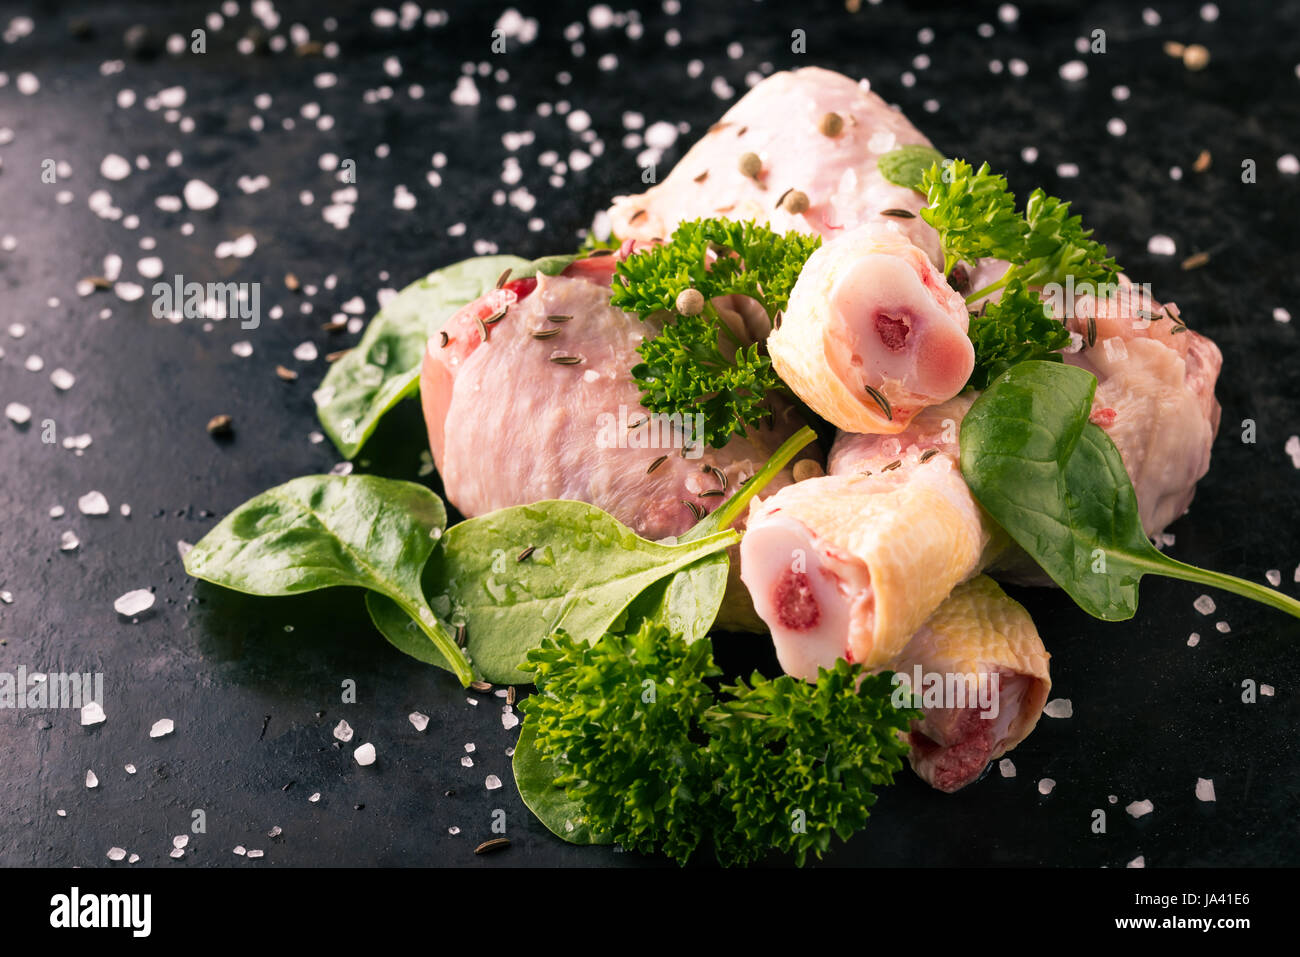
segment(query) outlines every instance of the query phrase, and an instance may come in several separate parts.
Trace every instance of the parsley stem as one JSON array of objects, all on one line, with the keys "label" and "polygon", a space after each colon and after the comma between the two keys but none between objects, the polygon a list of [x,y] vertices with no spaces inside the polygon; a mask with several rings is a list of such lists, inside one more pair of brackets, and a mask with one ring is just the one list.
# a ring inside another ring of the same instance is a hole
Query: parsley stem
[{"label": "parsley stem", "polygon": [[706,301],[705,308],[706,314],[718,323],[727,337],[738,350],[745,346],[725,321],[720,317],[711,301]]},{"label": "parsley stem", "polygon": [[965,297],[965,302],[969,304],[973,303],[1005,287],[1011,280],[1016,272],[1015,268],[1009,268],[1003,276],[997,281],[985,287],[970,294]]}]

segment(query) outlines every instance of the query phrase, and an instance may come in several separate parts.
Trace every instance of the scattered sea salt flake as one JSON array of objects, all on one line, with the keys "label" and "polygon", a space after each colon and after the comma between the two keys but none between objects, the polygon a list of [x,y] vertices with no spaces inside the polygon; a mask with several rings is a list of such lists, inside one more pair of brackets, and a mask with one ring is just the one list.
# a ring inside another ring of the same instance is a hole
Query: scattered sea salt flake
[{"label": "scattered sea salt flake", "polygon": [[106,720],[106,716],[101,704],[95,701],[91,701],[82,707],[81,712],[81,722],[82,726],[91,726],[102,723]]},{"label": "scattered sea salt flake", "polygon": [[1203,594],[1193,602],[1193,606],[1196,611],[1203,615],[1211,615],[1216,609],[1216,604],[1211,596]]},{"label": "scattered sea salt flake", "polygon": [[134,764],[124,764],[124,769],[129,775],[133,775],[137,773],[137,770]]},{"label": "scattered sea salt flake", "polygon": [[132,302],[141,298],[144,293],[144,287],[136,283],[121,281],[114,284],[114,292],[121,299],[126,302]]},{"label": "scattered sea salt flake", "polygon": [[[1300,436],[1292,435],[1287,440],[1284,447],[1284,450],[1291,460],[1294,467],[1300,470]],[[1296,579],[1300,582],[1300,577]],[[1300,574],[1300,568],[1297,573]]]},{"label": "scattered sea salt flake", "polygon": [[1086,64],[1079,60],[1074,60],[1063,63],[1059,70],[1060,76],[1068,82],[1076,82],[1081,80],[1087,76],[1088,70]]},{"label": "scattered sea salt flake", "polygon": [[92,789],[97,787],[99,783],[98,779],[94,772],[88,769],[85,776],[85,788]]},{"label": "scattered sea salt flake", "polygon": [[179,849],[185,848],[189,842],[189,835],[178,835],[173,837],[173,847]]},{"label": "scattered sea salt flake", "polygon": [[1291,321],[1291,314],[1285,307],[1275,307],[1272,314],[1274,320],[1280,323],[1287,323]]},{"label": "scattered sea salt flake", "polygon": [[1070,718],[1073,713],[1071,699],[1062,699],[1058,698],[1048,702],[1043,710],[1043,714],[1052,718]]},{"label": "scattered sea salt flake", "polygon": [[357,748],[354,753],[354,757],[357,763],[362,766],[367,766],[373,764],[376,759],[376,749],[372,743],[366,743]]},{"label": "scattered sea salt flake", "polygon": [[1216,621],[1215,627],[1218,632],[1226,634],[1230,632],[1230,624],[1225,620]]},{"label": "scattered sea salt flake", "polygon": [[1038,789],[1041,794],[1045,795],[1050,794],[1056,785],[1055,780],[1050,778],[1043,778],[1038,783]]},{"label": "scattered sea salt flake", "polygon": [[66,817],[67,813],[65,809],[58,809],[56,812],[57,816],[62,817]]},{"label": "scattered sea salt flake", "polygon": [[5,409],[5,413],[6,417],[16,424],[21,425],[25,424],[31,420],[32,413],[30,408],[17,402],[10,402]]},{"label": "scattered sea salt flake", "polygon": [[464,745],[464,750],[468,753],[473,753],[476,749],[476,745],[471,742]]},{"label": "scattered sea salt flake", "polygon": [[32,355],[27,358],[24,364],[26,370],[32,372],[39,372],[44,366],[44,359],[38,355]]},{"label": "scattered sea salt flake", "polygon": [[350,742],[353,738],[354,732],[350,725],[345,720],[341,720],[333,730],[333,736],[341,742],[346,743]]},{"label": "scattered sea salt flake", "polygon": [[1140,855],[1134,859],[1125,866],[1130,869],[1140,869],[1145,868],[1145,857]]},{"label": "scattered sea salt flake", "polygon": [[1198,778],[1195,787],[1195,794],[1198,800],[1205,802],[1215,802],[1217,799],[1215,793],[1214,784],[1211,779]]},{"label": "scattered sea salt flake", "polygon": [[241,340],[232,344],[231,348],[231,352],[238,357],[247,358],[253,354],[254,349],[251,343],[247,341]]},{"label": "scattered sea salt flake", "polygon": [[1148,814],[1154,810],[1154,804],[1149,800],[1131,802],[1125,809],[1128,814],[1135,818],[1139,818]]},{"label": "scattered sea salt flake", "polygon": [[1166,235],[1160,234],[1151,237],[1147,243],[1148,252],[1154,255],[1174,255],[1176,251],[1176,245],[1173,239]]},{"label": "scattered sea salt flake", "polygon": [[72,551],[78,548],[80,543],[78,538],[72,530],[62,532],[60,550],[65,551]]},{"label": "scattered sea salt flake", "polygon": [[413,712],[408,717],[411,723],[417,731],[423,732],[427,728],[429,721],[429,717],[423,713],[417,712]]},{"label": "scattered sea salt flake", "polygon": [[310,803],[319,803],[321,796],[321,792],[314,792],[308,799]]},{"label": "scattered sea salt flake", "polygon": [[293,349],[293,355],[296,360],[307,362],[314,361],[318,356],[318,350],[315,344],[310,341],[305,341]]},{"label": "scattered sea salt flake", "polygon": [[1260,694],[1263,696],[1275,696],[1275,690],[1273,686],[1268,684],[1263,684],[1261,683],[1259,687]]},{"label": "scattered sea salt flake", "polygon": [[183,188],[183,195],[186,205],[192,210],[200,211],[210,209],[218,203],[219,195],[216,190],[203,181],[196,179],[190,179]]},{"label": "scattered sea salt flake", "polygon": [[126,593],[115,600],[114,607],[118,614],[128,617],[138,615],[153,607],[155,600],[154,592],[144,589],[137,589]]},{"label": "scattered sea salt flake", "polygon": [[58,389],[62,391],[66,391],[72,388],[76,381],[75,376],[67,370],[62,368],[57,368],[50,374],[50,379],[53,385]]},{"label": "scattered sea salt flake", "polygon": [[497,775],[488,775],[485,781],[485,788],[488,790],[495,790],[502,787],[502,781]]},{"label": "scattered sea salt flake", "polygon": [[462,766],[468,768],[474,765],[473,759],[469,755],[461,756],[460,762]]},{"label": "scattered sea salt flake", "polygon": [[1001,775],[1005,778],[1010,778],[1015,777],[1017,772],[1014,764],[1010,758],[1003,758],[999,763],[999,770]]},{"label": "scattered sea salt flake", "polygon": [[120,861],[126,858],[127,853],[123,848],[117,847],[113,847],[108,850],[107,855],[108,859],[115,861]]},{"label": "scattered sea salt flake", "polygon": [[96,490],[92,491],[78,498],[78,509],[85,515],[103,515],[108,513],[109,509],[108,501],[102,493]]},{"label": "scattered sea salt flake", "polygon": [[173,733],[174,729],[174,724],[173,720],[164,718],[156,721],[152,726],[148,735],[152,738],[159,738]]},{"label": "scattered sea salt flake", "polygon": [[1279,172],[1288,175],[1293,175],[1300,174],[1300,159],[1294,154],[1285,154],[1277,159],[1277,168]]},{"label": "scattered sea salt flake", "polygon": [[247,854],[247,850],[243,845],[239,845],[233,848],[233,853],[238,856],[244,856]]},{"label": "scattered sea salt flake", "polygon": [[502,714],[502,724],[505,730],[509,730],[519,725],[520,722],[518,716],[512,712],[507,712]]},{"label": "scattered sea salt flake", "polygon": [[264,851],[259,849],[252,850],[248,850],[246,856],[250,859],[258,859],[264,857]]},{"label": "scattered sea salt flake", "polygon": [[1194,647],[1198,645],[1200,640],[1200,634],[1193,632],[1188,636],[1187,645],[1190,647]]}]

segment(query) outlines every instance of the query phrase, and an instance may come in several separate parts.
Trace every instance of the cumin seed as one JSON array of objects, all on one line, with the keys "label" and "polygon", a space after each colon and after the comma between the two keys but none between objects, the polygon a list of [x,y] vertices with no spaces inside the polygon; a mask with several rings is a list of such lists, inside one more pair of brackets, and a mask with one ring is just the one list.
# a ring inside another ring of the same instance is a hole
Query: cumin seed
[{"label": "cumin seed", "polygon": [[335,362],[352,350],[349,348],[328,353],[324,356],[327,363],[331,363]]},{"label": "cumin seed", "polygon": [[680,500],[682,504],[688,508],[697,522],[705,516],[703,510],[693,502],[685,500]]},{"label": "cumin seed", "polygon": [[485,319],[481,320],[484,324],[489,325],[495,324],[503,319],[507,313],[509,307],[502,307],[502,308]]},{"label": "cumin seed", "polygon": [[573,318],[572,315],[547,315],[547,320],[553,323],[562,323],[570,321]]},{"label": "cumin seed", "polygon": [[646,215],[646,209],[640,209],[629,218],[629,223],[633,223],[642,217]]},{"label": "cumin seed", "polygon": [[725,473],[721,469],[713,465],[708,466],[708,467],[719,481],[721,489],[724,491],[728,488],[728,479]]},{"label": "cumin seed", "polygon": [[490,692],[493,686],[488,682],[479,680],[472,682],[470,686],[472,690],[483,692]]},{"label": "cumin seed", "polygon": [[529,545],[519,553],[516,559],[517,563],[522,562],[528,558],[535,550],[535,545]]},{"label": "cumin seed", "polygon": [[899,468],[902,464],[901,460],[894,460],[882,468],[882,472],[890,471]]},{"label": "cumin seed", "polygon": [[698,175],[692,180],[697,183],[701,183],[705,181],[709,175],[709,171],[707,169]]},{"label": "cumin seed", "polygon": [[1188,257],[1182,261],[1181,266],[1182,270],[1187,271],[1193,270],[1201,267],[1207,264],[1210,259],[1210,253],[1202,251],[1194,254]]},{"label": "cumin seed", "polygon": [[328,332],[336,332],[345,328],[347,324],[346,320],[332,320],[321,325],[322,330]]},{"label": "cumin seed", "polygon": [[449,343],[450,339],[447,333],[444,330],[439,332],[440,338],[440,347],[445,348]]},{"label": "cumin seed", "polygon": [[881,215],[899,218],[908,219],[916,218],[915,214],[906,210],[898,208],[892,208],[881,211]]},{"label": "cumin seed", "polygon": [[476,322],[480,332],[481,338],[483,342],[487,342],[489,337],[487,327],[481,318],[476,320]]},{"label": "cumin seed", "polygon": [[512,685],[507,687],[506,701],[507,705],[513,706],[516,699],[516,687]]},{"label": "cumin seed", "polygon": [[939,450],[934,448],[931,448],[922,453],[919,460],[923,464],[938,454]]},{"label": "cumin seed", "polygon": [[785,199],[790,193],[794,191],[794,187],[789,187],[782,193],[774,205],[774,209],[781,207]]},{"label": "cumin seed", "polygon": [[583,361],[581,356],[561,355],[550,357],[550,361],[559,364],[570,365],[579,363]]},{"label": "cumin seed", "polygon": [[512,269],[508,267],[502,273],[499,277],[496,283],[496,288],[501,289],[507,282],[511,274]]},{"label": "cumin seed", "polygon": [[893,414],[892,407],[886,397],[880,392],[868,384],[864,383],[864,388],[870,397],[880,408],[883,412],[887,420],[893,421]]},{"label": "cumin seed", "polygon": [[299,377],[297,372],[289,369],[282,365],[277,365],[275,371],[277,376],[283,381],[290,382],[294,381]]},{"label": "cumin seed", "polygon": [[646,474],[649,474],[655,471],[667,458],[667,454],[664,454],[655,459],[646,470]]},{"label": "cumin seed", "polygon": [[1089,348],[1094,347],[1096,343],[1098,334],[1095,317],[1087,316],[1087,344]]},{"label": "cumin seed", "polygon": [[[466,626],[462,624],[457,626],[456,635],[456,642],[459,647],[464,648],[466,645],[467,638],[466,633]],[[487,684],[484,682],[479,682],[476,684]],[[490,685],[488,685],[486,690],[490,690]]]},{"label": "cumin seed", "polygon": [[699,497],[720,497],[725,494],[722,489],[712,489],[710,490],[706,490],[698,493]]},{"label": "cumin seed", "polygon": [[613,255],[615,251],[611,249],[603,248],[591,251],[588,255],[588,258],[596,258],[606,256]]},{"label": "cumin seed", "polygon": [[559,329],[544,329],[542,330],[535,330],[530,333],[532,337],[539,340],[552,338],[560,334],[561,330]]}]

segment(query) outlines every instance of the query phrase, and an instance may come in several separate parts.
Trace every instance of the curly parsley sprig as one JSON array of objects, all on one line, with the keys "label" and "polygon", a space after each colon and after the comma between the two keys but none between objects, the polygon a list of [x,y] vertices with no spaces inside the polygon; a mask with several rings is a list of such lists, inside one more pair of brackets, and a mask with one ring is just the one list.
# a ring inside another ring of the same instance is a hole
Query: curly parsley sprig
[{"label": "curly parsley sprig", "polygon": [[809,854],[820,857],[835,836],[845,839],[864,826],[874,800],[873,787],[890,784],[908,748],[900,737],[919,713],[893,707],[888,677],[862,674],[860,666],[839,662],[813,685],[785,675],[771,682],[758,675],[714,693],[705,682],[720,675],[707,637],[690,644],[661,624],[646,622],[633,634],[608,633],[592,645],[559,633],[528,656],[539,692],[522,704],[539,753],[559,770],[554,783],[581,804],[589,826],[629,848],[644,852],[659,850],[683,864],[709,839],[721,863],[750,863],[775,850],[793,854],[801,866]]},{"label": "curly parsley sprig", "polygon": [[1092,232],[1083,228],[1080,216],[1069,215],[1069,204],[1035,188],[1020,212],[1004,177],[993,173],[986,162],[976,170],[961,159],[934,163],[922,177],[918,189],[927,195],[928,206],[921,210],[921,217],[938,231],[947,274],[961,261],[974,265],[982,258],[1003,259],[1012,265],[998,280],[965,296],[969,304],[1001,291],[1002,297],[972,318],[969,333],[975,348],[975,367],[967,388],[984,389],[996,375],[1022,360],[1060,358],[1057,351],[1069,344],[1069,334],[1061,323],[1045,313],[1043,299],[1032,289],[1054,283],[1094,283],[1100,288],[1117,281],[1119,268],[1103,244],[1091,239]]},{"label": "curly parsley sprig", "polygon": [[[704,442],[714,448],[722,447],[729,438],[759,424],[769,411],[765,401],[769,392],[782,387],[767,355],[756,345],[745,346],[718,316],[710,301],[717,297],[735,294],[754,298],[772,318],[785,308],[794,285],[807,259],[820,245],[820,237],[793,232],[782,235],[751,221],[703,219],[680,224],[667,242],[647,248],[617,264],[610,303],[643,319],[666,313],[673,317],[658,334],[637,347],[643,360],[631,372],[642,393],[642,404],[651,412],[670,414],[704,413]],[[703,304],[698,312],[679,308],[679,297],[690,289],[700,295],[685,300]]]}]

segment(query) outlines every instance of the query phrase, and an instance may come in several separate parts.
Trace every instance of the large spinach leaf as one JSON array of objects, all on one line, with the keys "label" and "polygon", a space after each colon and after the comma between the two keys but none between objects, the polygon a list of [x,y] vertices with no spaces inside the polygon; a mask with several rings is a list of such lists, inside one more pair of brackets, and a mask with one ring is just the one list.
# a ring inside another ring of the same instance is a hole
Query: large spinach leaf
[{"label": "large spinach leaf", "polygon": [[1088,421],[1097,379],[1085,370],[1053,362],[1027,360],[1002,373],[973,405],[963,421],[960,439],[962,472],[976,499],[1029,555],[1089,614],[1105,620],[1125,620],[1137,613],[1139,580],[1146,574],[1155,574],[1220,588],[1300,617],[1300,602],[1253,582],[1178,562],[1155,549],[1142,529],[1135,492],[1119,453],[1107,434]]},{"label": "large spinach leaf", "polygon": [[238,591],[261,596],[288,595],[337,586],[357,586],[385,596],[418,625],[421,634],[393,644],[421,660],[449,669],[466,685],[474,678],[463,653],[426,603],[421,587],[421,573],[446,524],[445,506],[437,496],[422,485],[364,475],[342,476],[321,475],[301,477],[262,493],[238,507],[203,537],[183,559],[188,574]]}]

